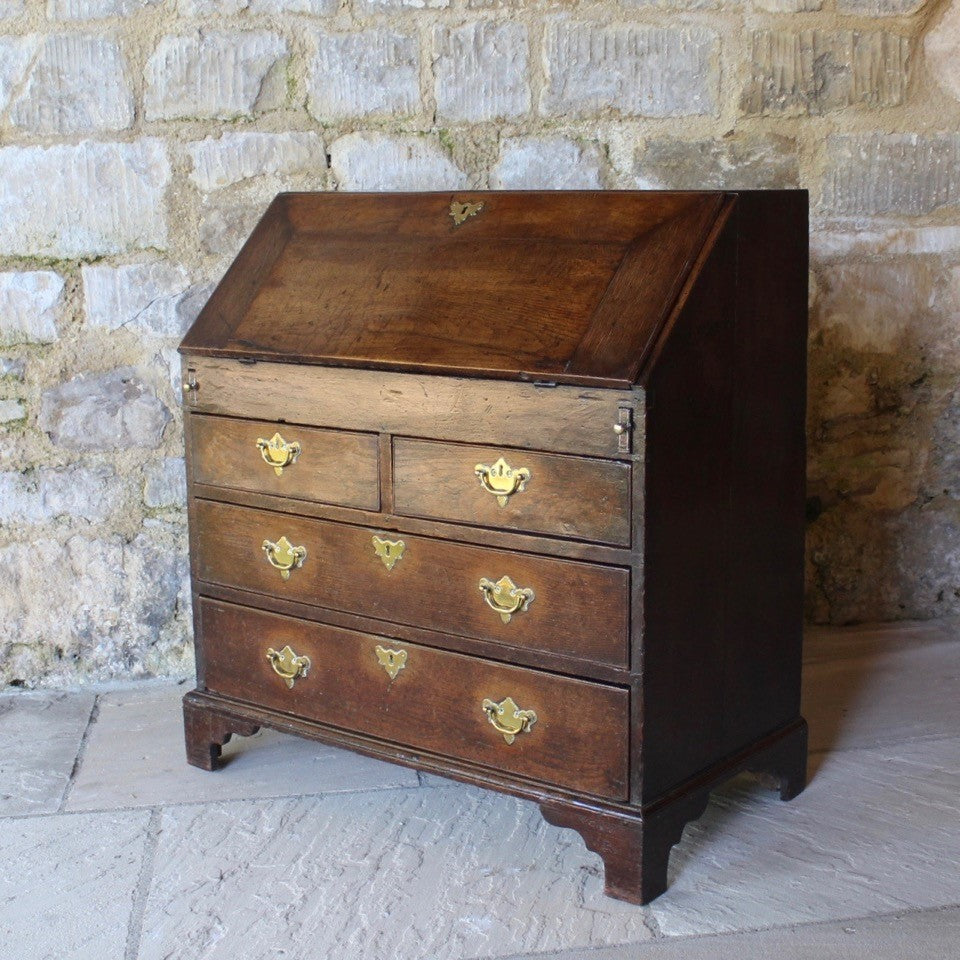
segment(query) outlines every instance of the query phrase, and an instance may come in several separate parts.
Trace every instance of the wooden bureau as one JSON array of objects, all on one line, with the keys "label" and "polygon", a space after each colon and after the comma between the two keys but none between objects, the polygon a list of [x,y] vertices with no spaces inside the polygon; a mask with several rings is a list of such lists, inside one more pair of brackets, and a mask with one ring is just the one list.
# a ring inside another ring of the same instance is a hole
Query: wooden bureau
[{"label": "wooden bureau", "polygon": [[566,192],[278,195],[181,344],[198,683],[183,699],[188,760],[212,770],[227,739],[267,726],[535,800],[550,822],[577,830],[604,861],[608,894],[642,904],[665,891],[669,850],[718,784],[745,769],[772,775],[787,800],[805,784],[806,726],[799,714],[803,557],[808,197],[800,191],[726,193]]}]

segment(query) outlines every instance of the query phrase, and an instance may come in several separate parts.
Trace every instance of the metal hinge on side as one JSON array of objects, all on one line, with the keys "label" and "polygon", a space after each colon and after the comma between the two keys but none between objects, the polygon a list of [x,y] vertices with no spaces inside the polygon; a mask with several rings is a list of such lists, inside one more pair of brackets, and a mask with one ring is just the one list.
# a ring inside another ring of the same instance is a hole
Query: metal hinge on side
[{"label": "metal hinge on side", "polygon": [[633,427],[632,408],[628,407],[620,407],[618,410],[618,418],[613,428],[618,440],[618,453],[630,453]]}]

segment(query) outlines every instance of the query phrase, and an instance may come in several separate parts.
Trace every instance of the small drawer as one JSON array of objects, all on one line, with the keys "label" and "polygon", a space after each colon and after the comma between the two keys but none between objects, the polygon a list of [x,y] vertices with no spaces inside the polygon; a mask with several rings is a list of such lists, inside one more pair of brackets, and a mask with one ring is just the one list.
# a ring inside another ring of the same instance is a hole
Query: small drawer
[{"label": "small drawer", "polygon": [[629,573],[627,569],[483,547],[209,501],[199,500],[193,506],[197,548],[195,573],[200,580],[371,617],[461,635],[500,644],[624,666],[628,663]]},{"label": "small drawer", "polygon": [[394,487],[395,509],[398,514],[473,524],[625,546],[630,544],[630,465],[624,462],[477,446],[398,438],[394,442]]},{"label": "small drawer", "polygon": [[200,601],[207,690],[336,727],[608,799],[623,800],[627,798],[629,694],[625,689],[559,676],[209,600]]},{"label": "small drawer", "polygon": [[377,435],[328,430],[271,422],[194,414],[189,417],[189,439],[194,482],[260,493],[371,510],[379,510],[379,456]]}]

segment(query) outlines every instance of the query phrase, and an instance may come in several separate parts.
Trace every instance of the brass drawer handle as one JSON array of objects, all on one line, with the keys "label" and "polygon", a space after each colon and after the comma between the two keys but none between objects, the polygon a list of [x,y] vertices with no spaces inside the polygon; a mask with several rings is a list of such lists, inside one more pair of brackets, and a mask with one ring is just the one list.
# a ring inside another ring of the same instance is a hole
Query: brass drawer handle
[{"label": "brass drawer handle", "polygon": [[394,650],[377,645],[375,649],[376,656],[379,663],[387,673],[391,680],[395,679],[401,670],[405,668],[408,655],[406,650]]},{"label": "brass drawer handle", "polygon": [[532,475],[529,469],[522,467],[514,469],[501,457],[492,466],[477,464],[474,469],[476,474],[483,489],[495,496],[500,506],[505,507],[510,496],[525,489],[525,485],[530,481]]},{"label": "brass drawer handle", "polygon": [[405,548],[405,544],[403,540],[393,541],[374,535],[372,540],[376,555],[379,557],[388,571],[392,570],[396,563],[402,558]]},{"label": "brass drawer handle", "polygon": [[281,577],[285,580],[289,579],[291,570],[301,567],[305,560],[307,553],[305,546],[293,546],[286,537],[282,536],[276,543],[266,539],[261,543],[268,562],[275,568],[280,571]]},{"label": "brass drawer handle", "polygon": [[284,680],[288,688],[293,688],[295,681],[300,678],[305,678],[312,665],[309,657],[296,654],[288,644],[282,650],[278,651],[272,648],[268,648],[266,656],[276,674]]},{"label": "brass drawer handle", "polygon": [[534,591],[530,588],[521,588],[516,586],[508,576],[504,576],[497,583],[483,577],[479,582],[479,589],[483,594],[485,602],[500,615],[501,619],[504,623],[509,623],[513,615],[519,612],[527,610],[529,605],[535,598]]},{"label": "brass drawer handle", "polygon": [[498,703],[490,699],[483,699],[482,708],[491,723],[498,732],[502,734],[507,744],[512,744],[518,734],[529,731],[532,726],[537,720],[537,715],[534,710],[520,709],[510,696]]},{"label": "brass drawer handle", "polygon": [[275,472],[278,476],[282,475],[284,467],[289,466],[295,463],[302,450],[300,441],[286,442],[278,432],[268,440],[261,438],[256,439],[256,446],[260,451],[263,461],[273,467]]}]

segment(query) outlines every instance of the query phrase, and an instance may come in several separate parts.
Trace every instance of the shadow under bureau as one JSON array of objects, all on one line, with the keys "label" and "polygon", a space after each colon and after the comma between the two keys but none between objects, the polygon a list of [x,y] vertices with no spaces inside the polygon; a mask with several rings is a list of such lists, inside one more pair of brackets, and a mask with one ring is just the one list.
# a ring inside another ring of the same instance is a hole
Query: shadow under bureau
[{"label": "shadow under bureau", "polygon": [[212,770],[228,737],[267,726],[535,800],[550,822],[573,829],[604,859],[608,894],[642,904],[665,891],[669,851],[719,783],[745,769],[773,775],[785,800],[805,783],[806,726],[799,714],[803,564],[807,263],[807,196],[805,192],[547,192],[281,195],[273,202],[182,343],[190,534],[198,683],[183,701],[189,762]]}]

